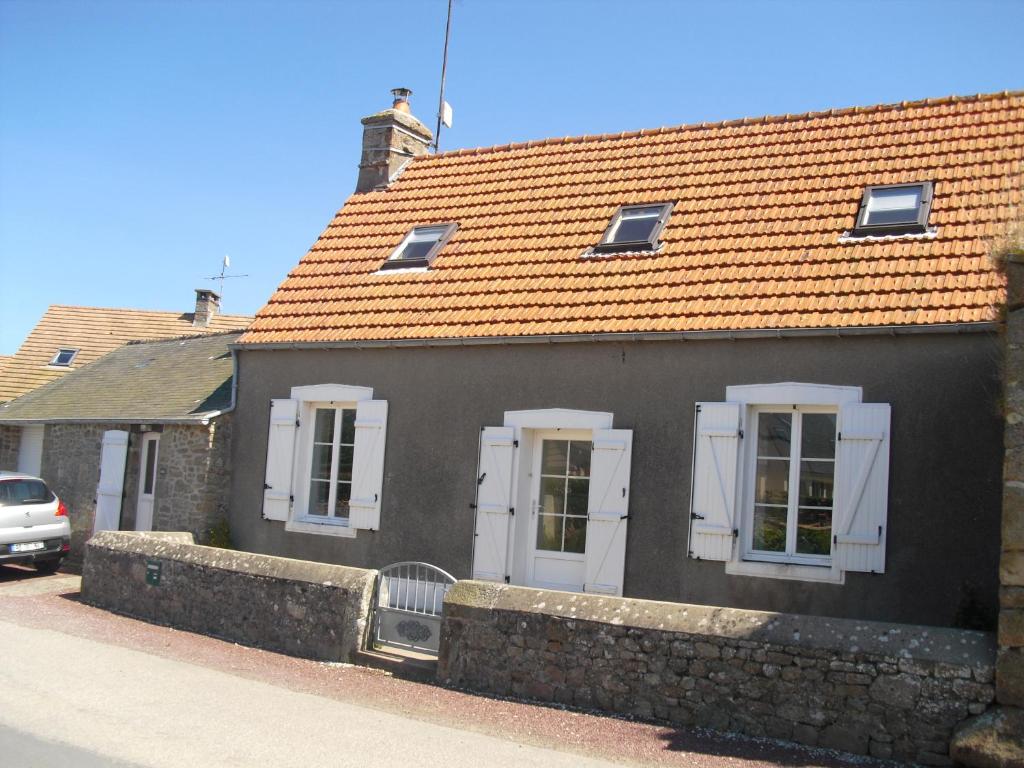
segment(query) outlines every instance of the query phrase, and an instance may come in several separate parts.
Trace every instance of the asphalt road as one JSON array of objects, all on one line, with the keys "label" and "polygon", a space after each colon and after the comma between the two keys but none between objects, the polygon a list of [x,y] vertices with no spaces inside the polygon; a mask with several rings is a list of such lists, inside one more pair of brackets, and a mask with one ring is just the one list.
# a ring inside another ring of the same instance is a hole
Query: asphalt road
[{"label": "asphalt road", "polygon": [[768,766],[873,766],[875,761],[764,740],[747,739],[483,697],[434,685],[404,681],[371,669],[297,659],[133,620],[84,605],[78,599],[79,580],[72,575],[40,576],[29,569],[0,568],[0,765],[22,768],[179,767],[187,768],[321,766],[545,766],[685,766],[699,768],[760,768]]}]

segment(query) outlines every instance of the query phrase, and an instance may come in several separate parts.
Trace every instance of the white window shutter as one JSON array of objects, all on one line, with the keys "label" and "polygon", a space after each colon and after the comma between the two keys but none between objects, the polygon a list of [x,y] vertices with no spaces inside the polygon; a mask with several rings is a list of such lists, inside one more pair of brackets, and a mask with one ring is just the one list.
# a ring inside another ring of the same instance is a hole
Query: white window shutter
[{"label": "white window shutter", "polygon": [[854,403],[840,407],[836,461],[836,486],[834,495],[833,556],[835,562],[842,570],[883,573],[885,564],[891,408],[888,404],[866,404]]},{"label": "white window shutter", "polygon": [[697,405],[691,503],[691,518],[689,556],[698,559],[726,561],[731,560],[738,523],[736,506],[738,494],[737,487],[742,404],[735,402],[704,402]]},{"label": "white window shutter", "polygon": [[507,555],[511,506],[511,490],[514,454],[514,429],[510,427],[484,427],[481,434],[474,551],[473,578],[490,581],[505,582],[507,574]]},{"label": "white window shutter", "polygon": [[128,443],[128,432],[121,430],[108,430],[103,433],[101,448],[100,475],[97,490],[94,523],[94,532],[119,529]]},{"label": "white window shutter", "polygon": [[286,521],[291,507],[292,492],[293,463],[297,425],[298,401],[290,399],[272,399],[271,405],[262,514],[264,519]]},{"label": "white window shutter", "polygon": [[355,440],[353,453],[352,486],[349,515],[349,523],[352,528],[379,531],[382,489],[383,489],[387,417],[387,400],[365,400],[356,403]]},{"label": "white window shutter", "polygon": [[619,429],[594,429],[588,508],[588,519],[586,536],[585,575],[584,592],[621,596],[623,592],[630,476],[632,431]]}]

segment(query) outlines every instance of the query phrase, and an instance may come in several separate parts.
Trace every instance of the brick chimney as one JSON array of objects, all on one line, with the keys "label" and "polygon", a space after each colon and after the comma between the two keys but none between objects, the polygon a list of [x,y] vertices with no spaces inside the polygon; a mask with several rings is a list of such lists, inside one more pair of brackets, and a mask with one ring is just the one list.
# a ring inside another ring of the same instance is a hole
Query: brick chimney
[{"label": "brick chimney", "polygon": [[394,100],[391,108],[365,117],[361,120],[364,127],[361,158],[356,193],[386,188],[392,178],[409,159],[428,153],[433,134],[427,127],[411,114],[408,99],[412,92],[404,88],[392,89]]},{"label": "brick chimney", "polygon": [[208,289],[195,289],[196,296],[196,300],[193,324],[194,327],[207,327],[219,310],[220,302],[220,295],[213,291]]}]

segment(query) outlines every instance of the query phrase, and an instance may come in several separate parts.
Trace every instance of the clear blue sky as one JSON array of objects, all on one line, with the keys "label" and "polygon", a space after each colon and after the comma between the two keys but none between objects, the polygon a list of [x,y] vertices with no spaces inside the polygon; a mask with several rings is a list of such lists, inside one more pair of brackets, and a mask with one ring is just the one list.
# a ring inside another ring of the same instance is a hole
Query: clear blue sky
[{"label": "clear blue sky", "polygon": [[[388,89],[399,85],[413,88],[412,111],[433,127],[447,0],[388,2],[66,2],[0,0],[0,353],[12,353],[50,303],[189,311],[195,287],[209,287],[225,253],[232,257],[232,271],[250,275],[225,284],[224,311],[253,314],[308,248],[354,187],[361,135],[360,117],[390,105]],[[1024,1],[722,2],[456,0],[447,95],[454,108],[455,127],[442,136],[442,149],[939,96],[1024,88],[1024,62],[1021,58]]]}]

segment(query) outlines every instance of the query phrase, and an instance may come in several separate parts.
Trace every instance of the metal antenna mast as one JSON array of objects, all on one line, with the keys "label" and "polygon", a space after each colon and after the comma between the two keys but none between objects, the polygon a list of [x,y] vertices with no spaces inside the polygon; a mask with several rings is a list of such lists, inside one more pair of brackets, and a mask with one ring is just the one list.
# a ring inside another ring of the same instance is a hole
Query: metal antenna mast
[{"label": "metal antenna mast", "polygon": [[225,255],[222,261],[222,267],[219,275],[212,276],[204,278],[205,279],[215,281],[219,281],[219,292],[222,297],[223,295],[223,288],[224,280],[227,279],[243,277],[248,277],[248,274],[237,274],[233,275],[225,274],[230,265],[230,259],[228,255]]},{"label": "metal antenna mast", "polygon": [[435,152],[439,151],[440,136],[445,103],[444,97],[449,38],[450,34],[453,3],[453,0],[448,0],[448,8],[442,67],[440,86],[440,92],[434,146]]}]

